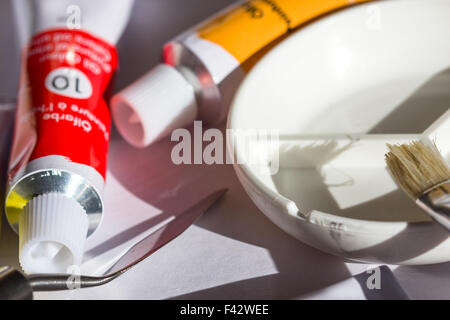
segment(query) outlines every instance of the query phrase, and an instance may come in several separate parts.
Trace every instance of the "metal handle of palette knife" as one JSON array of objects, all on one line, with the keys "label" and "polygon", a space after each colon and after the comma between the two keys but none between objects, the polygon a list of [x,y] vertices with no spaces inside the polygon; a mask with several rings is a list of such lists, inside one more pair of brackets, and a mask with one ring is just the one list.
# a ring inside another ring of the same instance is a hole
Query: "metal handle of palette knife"
[{"label": "metal handle of palette knife", "polygon": [[56,274],[34,275],[26,276],[19,271],[11,267],[0,267],[0,300],[28,300],[33,299],[33,292],[40,291],[55,291],[71,289],[71,285],[77,288],[85,288],[99,286],[109,282],[118,277],[177,237],[182,233],[191,225],[209,208],[227,192],[225,188],[210,194],[191,207],[184,211],[175,218],[152,233],[131,247],[126,253],[121,256],[113,266],[109,268],[105,275],[97,277],[83,276],[79,276],[75,280],[71,280],[71,276],[66,274]]}]

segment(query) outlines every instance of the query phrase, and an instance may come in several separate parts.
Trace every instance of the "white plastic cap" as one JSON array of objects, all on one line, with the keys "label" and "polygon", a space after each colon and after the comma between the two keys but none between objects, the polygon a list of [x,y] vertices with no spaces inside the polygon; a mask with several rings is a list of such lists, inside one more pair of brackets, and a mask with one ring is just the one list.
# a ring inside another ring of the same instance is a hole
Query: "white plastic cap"
[{"label": "white plastic cap", "polygon": [[19,258],[21,266],[26,273],[68,273],[68,268],[74,266],[80,266],[81,262],[88,230],[88,218],[84,210],[78,202],[74,199],[61,194],[54,193],[37,196],[30,200],[24,208],[19,220]]},{"label": "white plastic cap", "polygon": [[171,66],[164,64],[159,64],[139,79],[112,97],[111,104],[111,112],[116,126],[123,137],[131,144],[137,147],[145,147],[170,133],[175,129],[185,126],[194,120],[197,114],[197,108],[193,86],[185,79],[181,73]]}]

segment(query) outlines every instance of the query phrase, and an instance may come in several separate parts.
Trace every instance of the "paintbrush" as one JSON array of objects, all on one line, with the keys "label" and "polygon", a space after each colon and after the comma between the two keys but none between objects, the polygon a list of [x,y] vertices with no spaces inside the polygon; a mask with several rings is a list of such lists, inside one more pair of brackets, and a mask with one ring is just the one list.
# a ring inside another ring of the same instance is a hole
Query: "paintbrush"
[{"label": "paintbrush", "polygon": [[385,157],[386,162],[392,176],[403,191],[411,198],[427,213],[437,222],[447,229],[450,233],[450,168],[442,156],[434,142],[427,145],[419,141],[414,141],[409,144],[397,145],[388,145],[389,151]]}]

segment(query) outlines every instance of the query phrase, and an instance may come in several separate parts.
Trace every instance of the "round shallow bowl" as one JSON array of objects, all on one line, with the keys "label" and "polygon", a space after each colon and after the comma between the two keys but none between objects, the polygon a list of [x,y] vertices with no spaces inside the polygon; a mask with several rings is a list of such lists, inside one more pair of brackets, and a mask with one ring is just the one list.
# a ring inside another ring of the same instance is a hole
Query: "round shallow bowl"
[{"label": "round shallow bowl", "polygon": [[397,0],[376,2],[356,6],[325,17],[296,32],[270,51],[250,72],[240,87],[232,104],[228,122],[228,150],[236,156],[235,171],[250,197],[264,214],[286,232],[305,243],[321,250],[353,260],[370,263],[409,264],[425,264],[450,261],[450,239],[446,231],[434,223],[399,190],[387,171],[384,161],[387,143],[404,143],[424,135],[437,141],[439,148],[448,150],[449,136],[432,124],[450,108],[450,42],[448,38],[450,27],[450,0]]}]

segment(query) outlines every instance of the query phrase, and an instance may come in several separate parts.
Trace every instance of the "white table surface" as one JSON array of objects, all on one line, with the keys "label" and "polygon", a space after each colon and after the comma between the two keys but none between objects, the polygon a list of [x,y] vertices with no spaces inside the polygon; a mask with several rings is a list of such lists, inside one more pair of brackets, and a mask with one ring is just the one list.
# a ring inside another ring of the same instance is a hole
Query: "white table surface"
[{"label": "white table surface", "polygon": [[[37,293],[36,299],[295,299],[316,290],[324,288],[365,270],[371,266],[345,262],[340,258],[329,255],[300,243],[275,226],[258,210],[243,190],[230,165],[208,165],[174,166],[170,160],[170,152],[173,145],[168,139],[146,149],[133,149],[118,134],[114,132],[110,146],[109,167],[105,197],[107,211],[103,225],[88,241],[83,272],[97,275],[125,250],[142,237],[213,190],[226,186],[229,190],[228,194],[182,235],[119,278],[102,287],[65,292]],[[118,46],[121,62],[116,84],[116,90],[124,87],[159,62],[161,44],[232,1],[224,0],[137,0],[129,26]],[[425,266],[390,266],[400,283],[412,298],[450,299],[450,263]],[[9,0],[0,2],[0,96],[15,97],[19,60],[15,46]],[[17,267],[18,238],[3,219],[0,241],[0,265],[11,265]],[[0,109],[0,158],[3,168],[7,159],[8,134],[12,119],[12,111]]]}]

